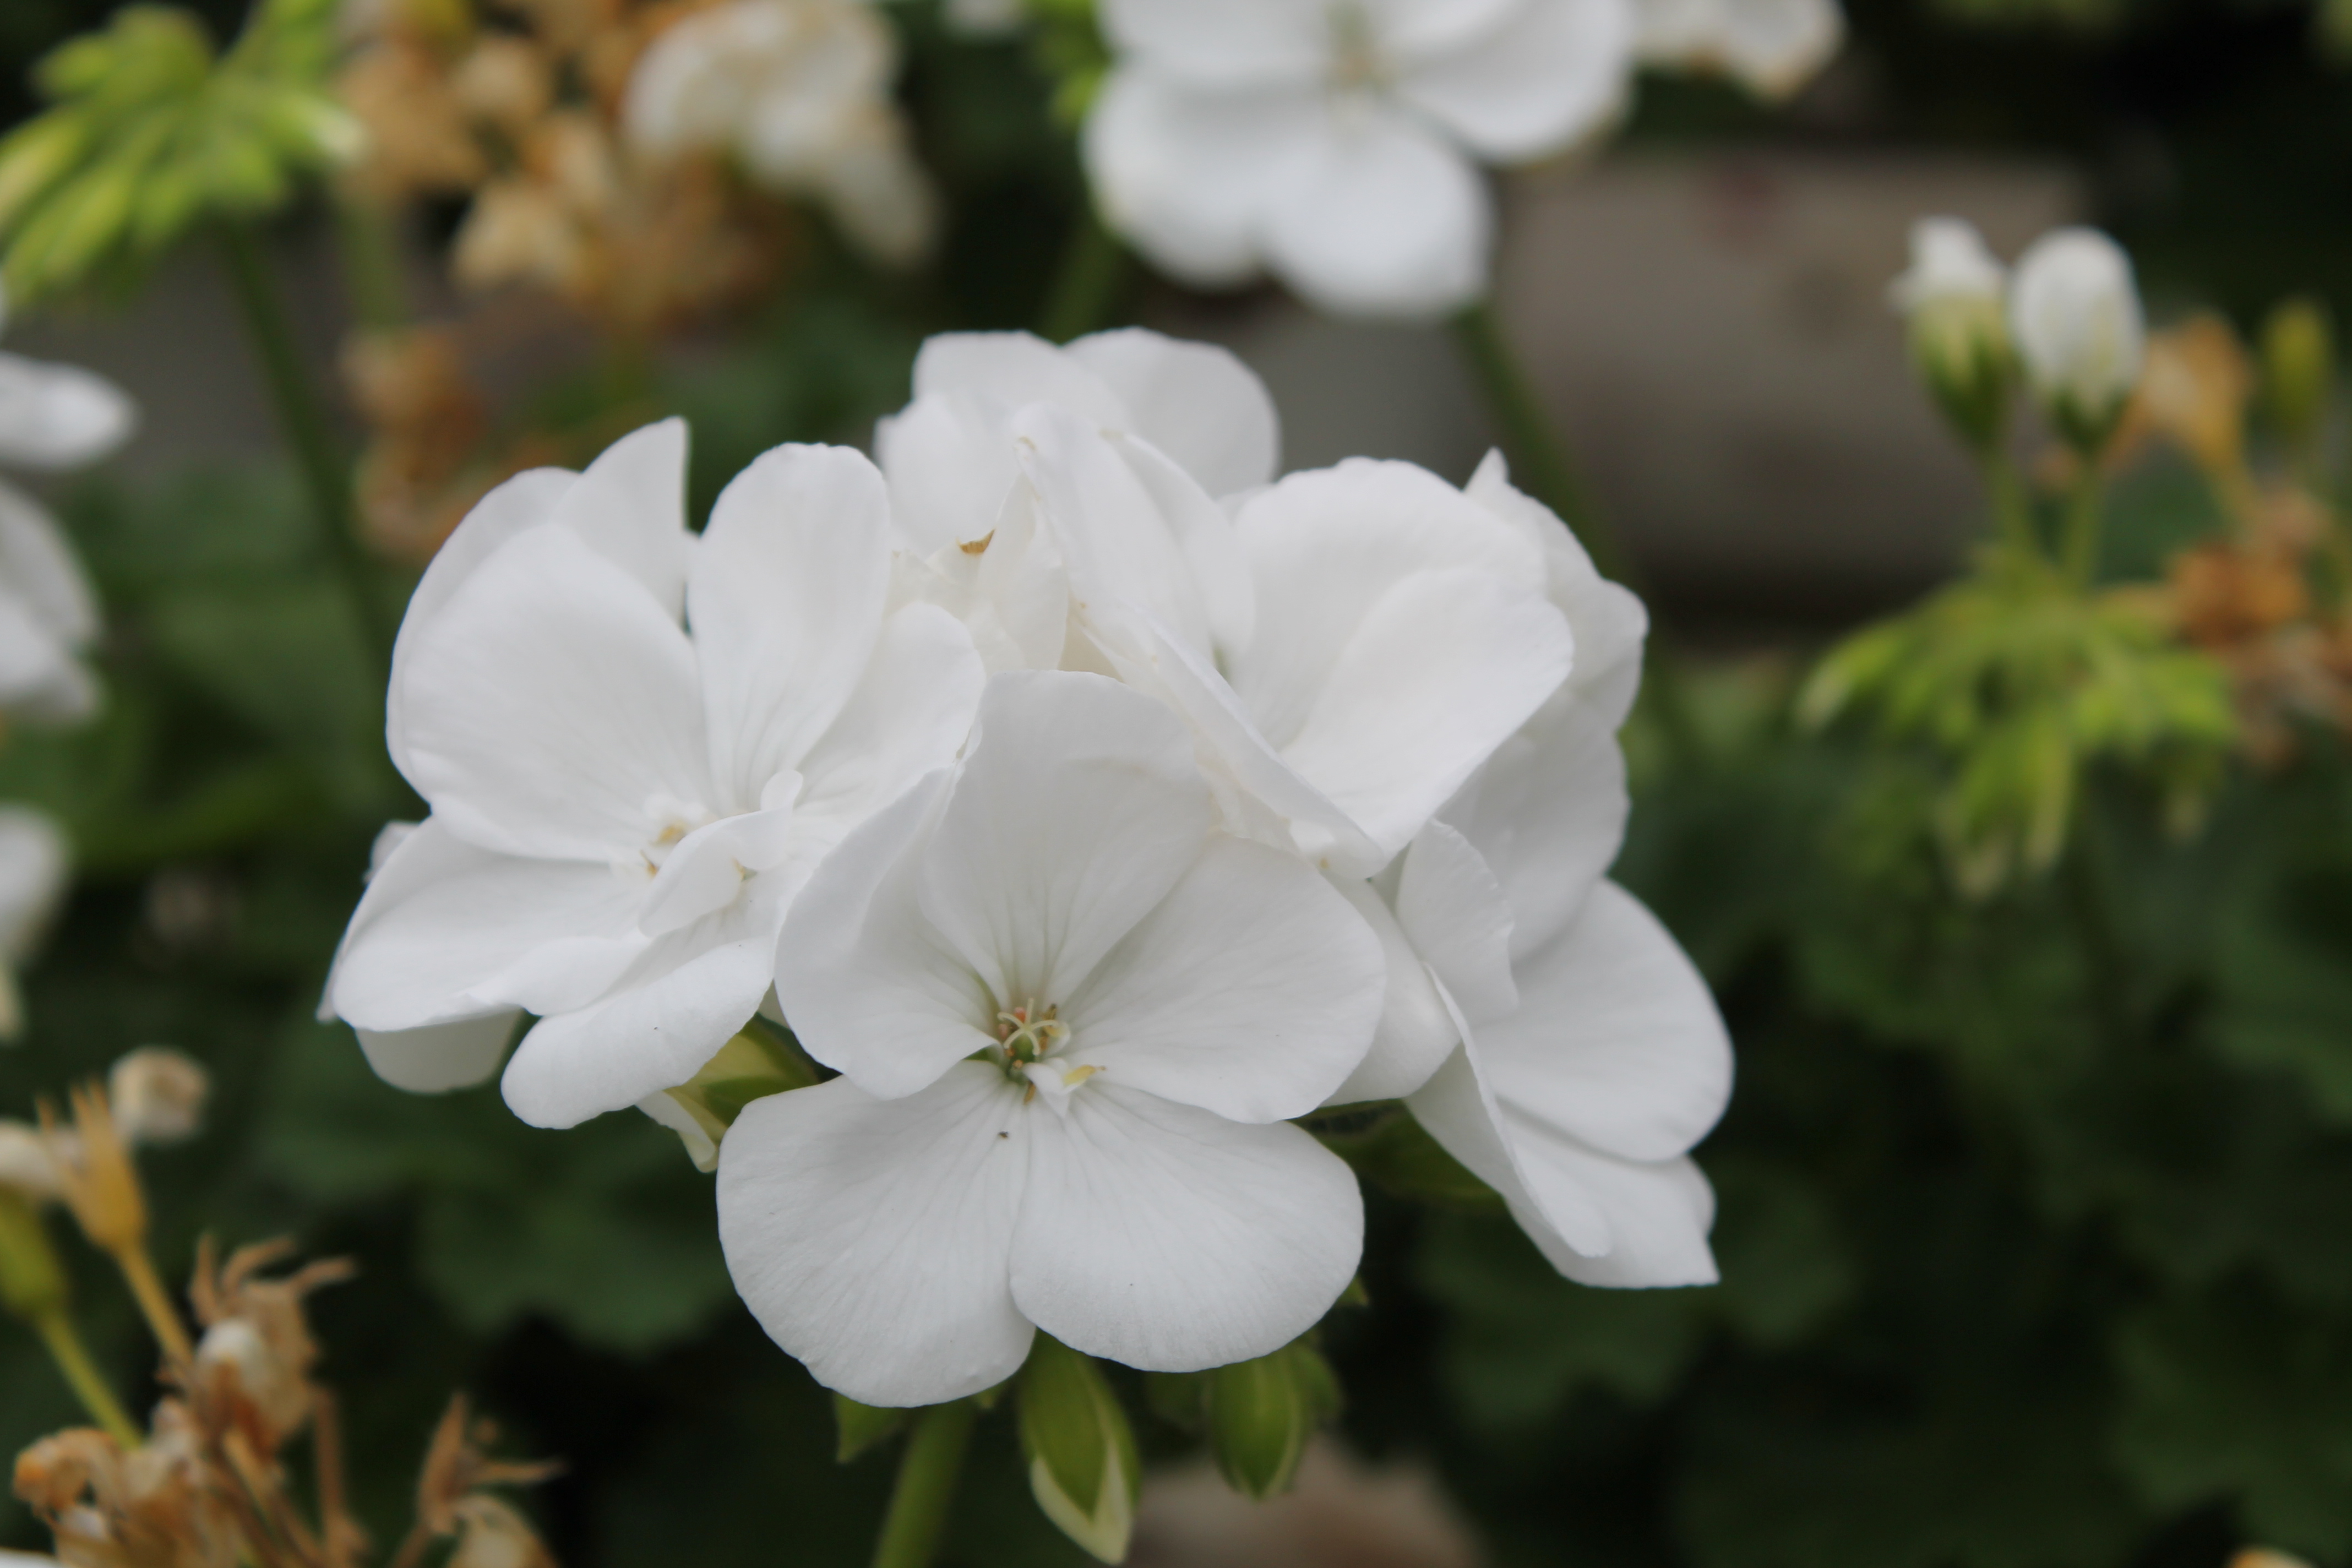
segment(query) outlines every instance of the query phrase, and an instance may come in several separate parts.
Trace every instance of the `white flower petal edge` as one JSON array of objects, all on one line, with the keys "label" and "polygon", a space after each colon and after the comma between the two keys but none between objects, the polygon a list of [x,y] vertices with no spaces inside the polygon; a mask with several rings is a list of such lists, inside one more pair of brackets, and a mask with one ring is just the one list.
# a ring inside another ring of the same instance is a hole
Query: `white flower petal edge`
[{"label": "white flower petal edge", "polygon": [[15,972],[33,954],[66,889],[71,862],[64,833],[47,815],[26,807],[0,805],[0,1044],[14,1043],[25,1023]]},{"label": "white flower petal edge", "polygon": [[39,719],[66,721],[85,717],[97,708],[99,687],[78,657],[96,636],[99,623],[95,599],[55,520],[36,500],[13,486],[0,482],[0,709]]},{"label": "white flower petal edge", "polygon": [[804,1047],[845,1078],[754,1104],[720,1146],[720,1232],[740,1291],[771,1334],[831,1387],[876,1404],[930,1404],[990,1385],[1018,1366],[1033,1322],[1078,1349],[1159,1370],[1192,1370],[1270,1352],[1312,1325],[1346,1286],[1361,1247],[1361,1202],[1344,1163],[1279,1118],[1309,1110],[1360,1062],[1379,1018],[1385,969],[1380,941],[1339,892],[1297,858],[1213,832],[1208,789],[1192,768],[1190,737],[1165,707],[1106,678],[1076,672],[1013,672],[990,680],[971,753],[852,833],[801,894],[778,946],[777,995]]},{"label": "white flower petal edge", "polygon": [[1713,1216],[1712,1194],[1685,1152],[1716,1123],[1728,1098],[1732,1070],[1730,1045],[1707,988],[1671,938],[1632,896],[1606,881],[1595,889],[1573,924],[1549,947],[1514,965],[1521,1004],[1508,1017],[1473,1025],[1457,1016],[1465,1043],[1407,1104],[1446,1149],[1506,1197],[1519,1222],[1561,1272],[1590,1284],[1621,1286],[1709,1284],[1717,1277],[1706,1237]]}]

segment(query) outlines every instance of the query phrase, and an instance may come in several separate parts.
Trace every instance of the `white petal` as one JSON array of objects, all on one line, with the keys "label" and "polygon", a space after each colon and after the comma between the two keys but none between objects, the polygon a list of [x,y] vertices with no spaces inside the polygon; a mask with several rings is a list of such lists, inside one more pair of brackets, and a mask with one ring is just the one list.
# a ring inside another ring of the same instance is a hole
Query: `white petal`
[{"label": "white petal", "polygon": [[970,636],[951,616],[931,605],[912,605],[897,611],[883,625],[869,662],[839,716],[800,764],[806,780],[798,801],[800,852],[823,854],[855,826],[905,793],[920,776],[956,759],[971,730],[985,677]]},{"label": "white petal", "polygon": [[1636,1161],[1663,1161],[1684,1153],[1716,1123],[1727,1100],[1733,1073],[1729,1041],[1709,991],[1673,939],[1633,896],[1606,881],[1596,888],[1575,923],[1554,945],[1518,965],[1521,1006],[1509,1017],[1479,1027],[1480,1063],[1504,1105],[1608,1154]]},{"label": "white petal", "polygon": [[1536,1136],[1526,1140],[1527,1158],[1538,1184],[1548,1187],[1572,1186],[1607,1217],[1612,1242],[1604,1255],[1593,1258],[1566,1245],[1538,1216],[1515,1205],[1514,1215],[1546,1256],[1565,1276],[1589,1285],[1617,1288],[1665,1288],[1715,1284],[1718,1276],[1707,1239],[1714,1215],[1713,1192],[1695,1163],[1686,1158],[1650,1163],[1613,1160],[1567,1140]]},{"label": "white petal", "polygon": [[1203,652],[1213,645],[1210,618],[1178,529],[1198,535],[1213,573],[1228,561],[1238,575],[1239,561],[1223,510],[1171,463],[1158,463],[1150,486],[1124,455],[1130,444],[1107,436],[1088,422],[1057,407],[1040,405],[1025,408],[1013,421],[1022,467],[1066,563],[1074,606],[1086,618],[1097,606],[1140,609]]},{"label": "white petal", "polygon": [[14,965],[26,960],[67,887],[70,852],[65,837],[55,822],[44,814],[24,807],[0,805],[0,963]]},{"label": "white petal", "polygon": [[690,536],[685,531],[685,468],[688,437],[684,421],[673,418],[646,426],[616,442],[591,464],[558,503],[553,521],[568,529],[640,583],[673,620],[683,612]]},{"label": "white petal", "polygon": [[894,526],[901,546],[922,557],[989,536],[1019,469],[1000,416],[971,395],[955,393],[919,397],[903,410],[877,423],[876,456],[889,485]]},{"label": "white petal", "polygon": [[790,802],[799,782],[798,774],[788,773],[778,777],[783,804],[721,819],[690,832],[672,848],[645,894],[637,925],[648,936],[667,935],[729,907],[744,895],[746,882],[756,874],[769,870],[792,855],[795,813]]},{"label": "white petal", "polygon": [[777,946],[775,984],[783,1013],[805,1050],[879,1098],[897,1098],[925,1089],[960,1060],[992,1044],[993,1005],[982,978],[934,930],[919,907],[920,850],[934,831],[954,775],[943,768],[854,831],[820,864],[792,902]]},{"label": "white petal", "polygon": [[1247,281],[1257,273],[1264,254],[1264,233],[1278,191],[1315,155],[1325,111],[1317,93],[1287,88],[1218,94],[1190,89],[1132,68],[1113,68],[1083,127],[1082,149],[1092,189],[1105,221],[1156,266],[1180,280],[1202,288],[1226,288]]},{"label": "white petal", "polygon": [[1533,0],[1354,0],[1365,16],[1375,49],[1386,63],[1406,65],[1433,52],[1450,51],[1491,37],[1526,13]]},{"label": "white petal", "polygon": [[1486,292],[1493,227],[1491,199],[1479,170],[1423,122],[1387,104],[1366,100],[1356,113],[1332,117],[1305,161],[1284,168],[1282,185],[1270,197],[1263,239],[1267,265],[1308,303],[1335,314],[1430,321],[1461,310]]},{"label": "white petal", "polygon": [[[503,1098],[520,1119],[537,1127],[571,1127],[599,1114],[626,1109],[652,1093],[687,1082],[754,1015],[771,984],[773,931],[748,911],[731,922],[715,921],[656,942],[606,996],[579,1010],[542,1017],[519,1046],[502,1078]],[[695,952],[715,926],[726,940]]]},{"label": "white petal", "polygon": [[1036,402],[1060,406],[1102,427],[1130,428],[1130,411],[1123,400],[1085,359],[1025,331],[941,333],[928,338],[919,352],[912,374],[916,397],[963,393],[1004,414]]},{"label": "white petal", "polygon": [[1229,514],[1190,473],[1140,437],[1117,437],[1108,442],[1152,502],[1183,562],[1189,595],[1195,599],[1212,649],[1219,653],[1245,647],[1254,636],[1256,611],[1254,583]]},{"label": "white petal", "polygon": [[327,1000],[333,1015],[363,1028],[387,1033],[459,1020],[517,1005],[542,1012],[583,1005],[610,985],[647,944],[635,929],[639,892],[625,886],[605,866],[512,858],[467,845],[436,817],[406,836],[370,879],[330,979]]},{"label": "white petal", "polygon": [[1271,1353],[1315,1325],[1346,1288],[1361,1256],[1362,1205],[1354,1178],[1345,1163],[1292,1124],[1247,1125],[1109,1085],[1090,1081],[1070,1098],[1066,1116],[1036,1105],[1027,1114],[1033,1141],[1029,1176],[1012,1247],[1012,1296],[1025,1317],[1075,1349],[1147,1371],[1192,1372]]},{"label": "white petal", "polygon": [[521,854],[604,861],[635,852],[661,831],[651,804],[661,799],[708,805],[711,798],[694,653],[686,635],[639,584],[563,528],[542,528],[516,537],[474,572],[417,637],[408,657],[406,726],[411,781],[457,832],[485,847]]},{"label": "white petal", "polygon": [[1199,855],[1212,819],[1211,797],[1192,762],[1191,740],[1174,715],[1150,699],[1101,677],[1066,672],[1015,672],[992,677],[982,700],[978,734],[935,835],[925,849],[921,904],[931,921],[1005,1005],[1057,1002],[1073,993],[1108,951],[1169,892]]},{"label": "white petal", "polygon": [[1512,486],[1504,457],[1497,449],[1486,455],[1464,494],[1537,544],[1544,557],[1546,595],[1568,616],[1578,652],[1568,688],[1603,708],[1606,728],[1612,731],[1622,722],[1638,686],[1648,617],[1638,596],[1601,576],[1585,550],[1554,511]]},{"label": "white petal", "polygon": [[1439,820],[1459,830],[1496,874],[1513,913],[1509,954],[1515,961],[1549,943],[1571,921],[1619,852],[1630,810],[1624,760],[1610,711],[1564,689],[1498,751],[1439,813]]},{"label": "white petal", "polygon": [[1465,1015],[1475,1023],[1511,1016],[1520,1004],[1510,961],[1513,910],[1487,861],[1460,833],[1442,823],[1432,823],[1416,836],[1405,854],[1396,896],[1397,923]]},{"label": "white petal", "polygon": [[1330,6],[1327,0],[1103,0],[1099,22],[1117,54],[1139,56],[1151,68],[1215,86],[1276,80],[1310,84],[1323,77],[1332,55]]},{"label": "white petal", "polygon": [[420,628],[435,618],[461,584],[502,545],[524,531],[551,521],[558,504],[580,477],[571,470],[549,468],[528,470],[506,480],[483,497],[439,547],[414,589],[394,645],[387,707],[387,745],[395,765],[406,773],[405,667]]},{"label": "white petal", "polygon": [[[1147,616],[1137,613],[1098,631],[1102,646],[1129,686],[1150,693],[1191,724],[1202,751],[1254,801],[1286,824],[1298,849],[1320,868],[1340,875],[1368,876],[1390,858],[1349,816],[1284,761],[1247,715],[1238,696],[1207,660]],[[1228,812],[1227,827],[1241,830]]]},{"label": "white petal", "polygon": [[888,1406],[938,1404],[987,1389],[1019,1370],[1034,1334],[1008,1290],[1009,1258],[1030,1159],[1019,1096],[992,1067],[962,1063],[926,1091],[900,1100],[875,1100],[846,1079],[758,1100],[742,1112],[722,1144],[717,1194],[719,1235],[737,1289],[766,1331],[821,1383],[863,1403]]},{"label": "white petal", "polygon": [[0,353],[0,464],[42,470],[77,468],[107,456],[128,439],[139,422],[137,406],[111,382],[79,367],[39,362],[11,353]]},{"label": "white petal", "polygon": [[1377,935],[1325,879],[1292,855],[1219,836],[1170,892],[1102,961],[1062,1010],[1071,1032],[1070,1060],[1101,1068],[1105,1082],[1205,1109],[1234,1121],[1265,1122],[1305,1114],[1322,1102],[1363,1059],[1381,1016],[1386,968]]},{"label": "white petal", "polygon": [[889,502],[881,475],[865,457],[848,448],[788,445],[770,451],[738,476],[719,498],[693,561],[688,616],[698,652],[716,779],[733,809],[746,809],[775,774],[795,767],[841,710],[872,655],[889,580]]},{"label": "white petal", "polygon": [[1280,453],[1278,416],[1269,393],[1256,374],[1223,346],[1175,340],[1147,329],[1130,328],[1095,334],[1074,342],[1066,353],[1112,388],[1129,413],[1129,429],[1181,464],[1212,496],[1224,497],[1273,482]]},{"label": "white petal", "polygon": [[1334,882],[1381,942],[1386,968],[1383,1011],[1371,1045],[1360,1067],[1329,1096],[1328,1104],[1349,1104],[1404,1097],[1421,1089],[1451,1055],[1461,1037],[1421,957],[1397,923],[1395,915],[1370,885],[1359,879],[1341,879]]},{"label": "white petal", "polygon": [[411,1030],[387,1031],[354,1029],[364,1055],[375,1075],[393,1087],[415,1093],[442,1093],[483,1083],[498,1071],[521,1014],[512,1009],[502,1009],[477,1016]]},{"label": "white petal", "polygon": [[1503,26],[1485,32],[1457,47],[1416,60],[1397,81],[1398,96],[1443,124],[1483,160],[1522,163],[1560,152],[1601,127],[1622,110],[1631,87],[1633,26],[1629,0],[1531,0]]},{"label": "white petal", "polygon": [[80,566],[55,520],[37,501],[14,487],[0,483],[0,581],[62,645],[78,647],[94,638],[100,626],[96,601]]}]

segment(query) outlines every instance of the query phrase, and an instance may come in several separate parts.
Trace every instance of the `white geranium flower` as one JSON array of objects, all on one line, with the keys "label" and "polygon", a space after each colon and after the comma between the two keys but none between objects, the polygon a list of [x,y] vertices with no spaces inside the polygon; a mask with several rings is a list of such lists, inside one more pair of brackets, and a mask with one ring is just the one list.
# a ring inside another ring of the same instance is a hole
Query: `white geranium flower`
[{"label": "white geranium flower", "polygon": [[2130,260],[2110,237],[2092,228],[2065,226],[2041,237],[2019,258],[2010,296],[2010,333],[2038,396],[2071,439],[2092,444],[2105,437],[2137,384],[2145,355],[2145,327]]},{"label": "white geranium flower", "polygon": [[[1617,736],[1638,679],[1643,616],[1633,596],[1602,581],[1556,516],[1510,486],[1499,459],[1490,458],[1468,489],[1472,499],[1543,541],[1552,595],[1576,624],[1585,667],[1440,812],[1381,881],[1402,940],[1420,961],[1403,1024],[1427,1035],[1431,999],[1443,1017],[1443,1065],[1425,1084],[1403,1084],[1412,1111],[1453,1154],[1505,1196],[1514,1215],[1561,1272],[1588,1283],[1627,1287],[1709,1282],[1712,1192],[1686,1152],[1722,1114],[1730,1085],[1730,1047],[1709,992],[1674,941],[1633,897],[1603,878],[1621,844],[1628,803]],[[1362,1069],[1342,1099],[1399,1093],[1400,1080],[1366,1083]],[[1398,1027],[1393,946],[1389,1032]]]},{"label": "white geranium flower", "polygon": [[778,993],[803,1046],[842,1079],[753,1102],[720,1146],[720,1234],[738,1289],[770,1334],[830,1387],[877,1405],[932,1404],[992,1387],[1023,1364],[1035,1327],[1082,1351],[1150,1370],[1193,1370],[1270,1353],[1314,1324],[1349,1281],[1361,1247],[1361,1201],[1347,1167],[1285,1119],[1314,1108],[1364,1055],[1381,1002],[1380,946],[1328,884],[1292,857],[1220,833],[1184,728],[1163,708],[1102,678],[1062,671],[994,676],[967,761],[933,777],[853,835],[817,873],[786,922]]},{"label": "white geranium flower", "polygon": [[0,806],[0,1043],[13,1043],[22,1033],[25,1016],[16,973],[37,949],[68,883],[69,864],[66,837],[47,815],[21,806]]},{"label": "white geranium flower", "polygon": [[661,157],[696,151],[730,151],[755,182],[777,192],[807,196],[824,205],[853,242],[880,261],[911,265],[928,249],[936,227],[936,196],[909,149],[908,131],[889,94],[898,64],[897,42],[887,24],[855,0],[731,0],[723,5],[686,16],[658,35],[634,69],[623,116],[628,135],[638,148]]},{"label": "white geranium flower", "polygon": [[1084,129],[1086,163],[1105,219],[1161,268],[1199,287],[1241,284],[1265,268],[1318,307],[1343,314],[1431,318],[1467,306],[1487,289],[1492,203],[1477,163],[1526,162],[1562,152],[1615,114],[1628,85],[1633,29],[1630,0],[1104,0],[1099,15],[1116,61]]},{"label": "white geranium flower", "polygon": [[1896,308],[1909,314],[1948,301],[1998,304],[2004,297],[2007,271],[1986,245],[1979,230],[1965,219],[1949,216],[1929,216],[1915,221],[1910,233],[1910,267],[1890,285],[1890,298]]},{"label": "white geranium flower", "polygon": [[1644,63],[1685,70],[1728,74],[1756,94],[1769,99],[1786,98],[1803,86],[1831,59],[1843,39],[1844,18],[1837,0],[1635,0],[1636,50]]},{"label": "white geranium flower", "polygon": [[[35,500],[15,487],[0,482],[0,710],[61,721],[86,716],[95,706],[98,689],[78,657],[99,631],[95,599],[54,520]],[[0,353],[0,465],[47,471],[79,467],[105,457],[128,438],[136,425],[136,407],[111,384],[88,371]],[[5,295],[0,295],[0,326],[5,321]]]},{"label": "white geranium flower", "polygon": [[982,674],[962,627],[929,605],[888,611],[890,515],[880,474],[849,449],[787,447],[767,454],[727,488],[698,541],[683,527],[684,426],[673,420],[625,437],[582,475],[540,469],[502,485],[468,516],[420,582],[396,647],[386,730],[394,762],[434,809],[426,823],[387,844],[331,976],[327,1006],[359,1028],[378,1073],[404,1088],[442,1089],[488,1076],[517,1008],[541,1016],[505,1069],[505,1097],[525,1121],[558,1127],[626,1106],[689,1079],[757,1009],[769,986],[776,933],[791,900],[820,858],[868,815],[956,753],[967,731]]}]

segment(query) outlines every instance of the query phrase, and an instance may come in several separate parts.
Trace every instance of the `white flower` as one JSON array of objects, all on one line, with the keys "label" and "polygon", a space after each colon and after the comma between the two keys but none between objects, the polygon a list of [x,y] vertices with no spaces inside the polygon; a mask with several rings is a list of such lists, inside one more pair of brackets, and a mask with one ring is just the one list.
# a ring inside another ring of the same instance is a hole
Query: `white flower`
[{"label": "white flower", "polygon": [[23,1005],[16,980],[16,971],[36,951],[68,883],[69,862],[65,836],[47,816],[26,807],[0,805],[0,1042],[14,1042],[21,1034],[24,1024]]},{"label": "white flower", "polygon": [[36,1203],[50,1201],[62,1195],[63,1181],[49,1139],[36,1126],[16,1119],[0,1119],[0,1190]]},{"label": "white flower", "polygon": [[1025,19],[1024,0],[946,0],[945,16],[950,26],[962,32],[976,35],[1000,35],[1016,29]]},{"label": "white flower", "polygon": [[[1729,1045],[1708,990],[1672,939],[1631,895],[1602,879],[1621,843],[1628,807],[1617,735],[1638,680],[1644,618],[1633,596],[1602,580],[1556,516],[1510,486],[1499,458],[1490,458],[1468,487],[1471,499],[1543,542],[1551,595],[1577,626],[1580,672],[1440,810],[1379,885],[1392,910],[1391,1005],[1382,1032],[1414,1031],[1414,1048],[1391,1053],[1395,1062],[1423,1060],[1428,1034],[1439,1035],[1443,1065],[1428,1081],[1364,1081],[1373,1060],[1340,1093],[1347,1100],[1405,1092],[1412,1112],[1448,1150],[1506,1197],[1515,1216],[1558,1268],[1586,1283],[1627,1287],[1709,1282],[1712,1194],[1686,1152],[1720,1117],[1731,1082]],[[1400,963],[1397,942],[1420,963]],[[1411,982],[1398,1008],[1400,972]]]},{"label": "white flower", "polygon": [[535,1124],[569,1125],[686,1081],[749,1019],[768,990],[776,934],[792,897],[827,849],[963,743],[982,675],[968,637],[950,616],[928,605],[887,611],[890,523],[884,483],[867,460],[847,449],[786,446],[766,455],[728,486],[698,541],[683,528],[684,426],[672,420],[623,439],[582,475],[538,469],[494,490],[444,546],[415,592],[395,650],[386,733],[394,762],[434,809],[429,821],[387,844],[329,983],[328,1008],[357,1026],[378,1073],[407,1089],[445,1089],[489,1074],[517,1008],[541,1016],[504,1073],[508,1103]]},{"label": "white flower", "polygon": [[1972,224],[1954,216],[1930,216],[1915,221],[1910,232],[1911,267],[1890,285],[1890,298],[1896,308],[1909,314],[1948,300],[1999,303],[2003,298],[2007,274]]},{"label": "white flower", "polygon": [[1635,0],[1636,53],[1644,63],[1693,71],[1718,71],[1730,76],[1760,96],[1780,100],[1798,90],[1826,64],[1843,40],[1843,15],[1836,0]]},{"label": "white flower", "polygon": [[908,146],[908,132],[888,94],[897,66],[897,45],[888,26],[856,0],[732,0],[728,4],[688,16],[659,34],[633,71],[624,113],[628,136],[642,150],[664,157],[691,151],[731,151],[756,182],[777,192],[804,195],[824,205],[852,241],[878,259],[903,266],[921,258],[936,228],[936,196]]},{"label": "white flower", "polygon": [[1156,264],[1185,281],[1210,288],[1241,283],[1265,267],[1316,306],[1343,314],[1432,318],[1466,306],[1486,290],[1492,202],[1476,163],[1524,162],[1560,153],[1614,115],[1628,87],[1633,26],[1629,0],[1104,0],[1100,17],[1116,61],[1085,126],[1086,163],[1105,219]]},{"label": "white flower", "polygon": [[2010,298],[2010,331],[2035,391],[2069,438],[2083,446],[2103,440],[2137,382],[2145,353],[2145,325],[2129,259],[2111,239],[2093,228],[2065,227],[2046,234],[2027,248],[2017,263]]},{"label": "white flower", "polygon": [[[0,482],[0,709],[43,718],[71,719],[86,716],[96,705],[97,687],[76,656],[97,636],[98,617],[94,599],[56,523],[36,500],[13,486]],[[136,423],[136,409],[120,389],[87,371],[0,353],[0,465],[50,471],[79,467],[104,457],[128,438]],[[5,324],[5,298],[0,296],[0,324]]]},{"label": "white flower", "polygon": [[967,762],[933,777],[852,836],[818,872],[786,923],[778,992],[802,1043],[842,1079],[753,1102],[720,1146],[720,1235],[738,1289],[768,1331],[825,1384],[872,1405],[932,1404],[991,1387],[1020,1367],[1037,1327],[1078,1350],[1150,1370],[1192,1370],[1270,1353],[1317,1322],[1350,1279],[1361,1247],[1361,1202],[1347,1167],[1285,1119],[1311,1110],[1364,1055],[1381,1001],[1380,946],[1330,886],[1292,857],[1219,833],[1183,727],[1160,706],[1097,676],[1026,671],[992,678]]}]

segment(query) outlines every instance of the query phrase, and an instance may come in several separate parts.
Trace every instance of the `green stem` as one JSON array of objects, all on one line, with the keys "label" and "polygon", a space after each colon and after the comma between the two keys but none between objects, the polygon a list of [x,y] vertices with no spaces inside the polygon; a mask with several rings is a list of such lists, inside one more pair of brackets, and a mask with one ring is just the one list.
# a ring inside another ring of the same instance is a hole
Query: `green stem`
[{"label": "green stem", "polygon": [[32,1322],[63,1375],[89,1415],[126,1451],[142,1446],[141,1433],[97,1371],[66,1310],[61,1304],[38,1313]]},{"label": "green stem", "polygon": [[2105,479],[2095,463],[2086,459],[2069,505],[2065,526],[2063,567],[2070,580],[2079,588],[2088,589],[2094,583],[2099,563]]},{"label": "green stem", "polygon": [[2023,560],[2041,558],[2042,550],[2027,494],[2013,459],[1996,445],[1982,453],[1983,474],[1991,499],[1999,538]]},{"label": "green stem", "polygon": [[1121,242],[1105,226],[1090,203],[1082,205],[1048,289],[1038,319],[1040,335],[1055,343],[1065,343],[1102,327],[1108,319],[1129,276],[1129,258]]},{"label": "green stem", "polygon": [[873,1559],[874,1568],[928,1568],[937,1550],[977,1416],[977,1405],[968,1399],[922,1409],[915,1417]]},{"label": "green stem", "polygon": [[412,316],[402,271],[398,219],[391,207],[381,199],[347,190],[337,190],[332,198],[347,289],[355,321],[370,331],[392,330],[407,322]]},{"label": "green stem", "polygon": [[250,226],[230,219],[218,227],[221,251],[234,291],[280,422],[308,489],[320,542],[351,604],[380,675],[388,672],[394,631],[371,588],[369,564],[353,532],[350,470],[326,415],[326,401],[311,382],[258,237]]},{"label": "green stem", "polygon": [[1582,543],[1603,575],[1639,590],[1633,566],[1615,536],[1593,510],[1572,462],[1490,302],[1482,300],[1454,318],[1452,323],[1458,345],[1480,384],[1496,425],[1517,486],[1555,510]]}]

